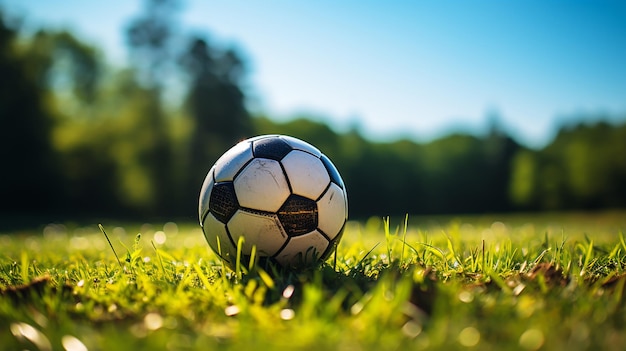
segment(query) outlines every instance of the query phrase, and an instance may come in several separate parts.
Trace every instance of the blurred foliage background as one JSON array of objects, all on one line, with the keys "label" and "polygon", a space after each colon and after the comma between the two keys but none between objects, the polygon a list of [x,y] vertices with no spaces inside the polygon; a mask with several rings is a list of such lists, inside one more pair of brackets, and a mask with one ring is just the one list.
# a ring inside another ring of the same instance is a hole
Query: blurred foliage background
[{"label": "blurred foliage background", "polygon": [[[297,136],[317,146],[335,162],[348,186],[351,218],[407,214],[472,213],[617,208],[626,206],[626,122],[564,125],[551,143],[542,149],[531,149],[521,145],[499,128],[496,118],[488,135],[454,134],[427,143],[405,140],[381,143],[365,139],[356,128],[340,133],[306,116],[295,116],[291,121],[278,123],[269,116],[253,115],[247,110],[242,84],[247,68],[235,49],[213,45],[202,32],[182,38],[174,36],[175,12],[170,1],[153,1],[127,25],[126,40],[131,64],[127,67],[114,67],[104,60],[96,43],[85,42],[69,32],[42,28],[34,33],[24,33],[17,18],[9,18],[0,8],[0,208],[2,227],[18,223],[20,218],[55,220],[74,218],[159,218],[195,220],[198,195],[205,174],[218,157],[240,139],[259,134],[276,133]],[[172,95],[173,90],[184,92]]]}]

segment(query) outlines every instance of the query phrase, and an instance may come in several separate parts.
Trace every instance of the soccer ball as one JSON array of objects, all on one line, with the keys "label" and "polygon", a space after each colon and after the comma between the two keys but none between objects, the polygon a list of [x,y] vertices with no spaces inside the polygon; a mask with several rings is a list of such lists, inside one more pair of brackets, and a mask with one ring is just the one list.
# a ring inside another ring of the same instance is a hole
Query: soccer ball
[{"label": "soccer ball", "polygon": [[264,135],[241,141],[221,156],[209,171],[202,186],[199,202],[200,225],[211,249],[230,267],[234,268],[237,257],[237,246],[241,245],[241,259],[247,264],[255,247],[255,256],[260,260],[269,261],[287,268],[301,268],[314,265],[328,258],[341,238],[347,218],[347,197],[344,182],[332,162],[315,147],[297,138],[281,135]]}]

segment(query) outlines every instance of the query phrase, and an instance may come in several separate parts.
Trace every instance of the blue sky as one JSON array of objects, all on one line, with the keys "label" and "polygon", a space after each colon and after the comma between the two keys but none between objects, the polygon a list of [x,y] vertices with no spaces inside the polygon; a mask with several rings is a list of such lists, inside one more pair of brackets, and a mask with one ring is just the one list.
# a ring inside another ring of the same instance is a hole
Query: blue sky
[{"label": "blue sky", "polygon": [[[233,0],[226,1],[186,0],[179,16],[186,29],[208,33],[212,42],[236,47],[246,59],[249,69],[247,91],[255,107],[278,119],[284,119],[302,113],[315,115],[341,130],[357,123],[370,138],[382,140],[404,136],[428,140],[450,132],[462,130],[479,133],[486,129],[488,115],[497,113],[503,126],[520,141],[532,146],[540,146],[550,140],[559,124],[582,115],[611,115],[613,120],[626,121],[626,1],[537,0],[515,1],[420,1],[320,0],[316,1],[276,0],[253,1]],[[81,37],[98,42],[110,60],[119,62],[125,59],[123,28],[142,8],[143,1],[112,0],[97,2],[75,0],[57,1],[35,0],[0,0],[12,13],[25,14],[29,22],[74,29]]]}]

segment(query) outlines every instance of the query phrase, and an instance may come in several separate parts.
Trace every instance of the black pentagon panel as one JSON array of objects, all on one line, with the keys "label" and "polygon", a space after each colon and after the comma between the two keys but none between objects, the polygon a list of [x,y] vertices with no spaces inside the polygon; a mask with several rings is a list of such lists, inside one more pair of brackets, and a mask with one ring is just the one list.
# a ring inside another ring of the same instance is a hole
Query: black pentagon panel
[{"label": "black pentagon panel", "polygon": [[328,172],[332,182],[338,185],[343,189],[345,189],[344,183],[336,168],[332,163],[328,157],[323,154],[322,154],[320,158],[321,160]]},{"label": "black pentagon panel", "polygon": [[289,152],[293,150],[291,146],[285,141],[278,137],[271,137],[267,138],[264,138],[253,142],[253,153],[255,157],[260,158],[265,158],[279,161],[286,156]]},{"label": "black pentagon panel", "polygon": [[209,210],[217,219],[223,223],[227,223],[230,218],[232,217],[239,207],[235,192],[234,186],[232,182],[224,182],[215,184],[211,192],[209,203]]},{"label": "black pentagon panel", "polygon": [[284,229],[289,236],[296,236],[306,234],[316,229],[318,225],[318,213],[317,204],[313,200],[297,195],[291,195],[279,210],[277,215]]}]

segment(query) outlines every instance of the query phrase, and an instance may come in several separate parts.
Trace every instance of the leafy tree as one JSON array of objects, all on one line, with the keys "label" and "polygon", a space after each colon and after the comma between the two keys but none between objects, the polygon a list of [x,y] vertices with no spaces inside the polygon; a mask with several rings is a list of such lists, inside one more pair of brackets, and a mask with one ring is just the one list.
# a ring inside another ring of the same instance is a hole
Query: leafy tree
[{"label": "leafy tree", "polygon": [[137,75],[132,71],[119,72],[110,91],[101,103],[115,114],[103,117],[111,127],[106,136],[111,145],[110,154],[115,161],[116,193],[120,204],[138,214],[156,216],[169,214],[176,207],[173,202],[176,190],[173,186],[173,169],[172,140],[166,113],[162,107],[160,96],[157,89],[144,87],[138,81]]},{"label": "leafy tree", "polygon": [[502,212],[509,211],[513,208],[511,202],[509,194],[509,189],[513,171],[513,157],[521,150],[521,146],[512,138],[500,128],[498,123],[492,121],[492,126],[488,135],[482,139],[483,149],[484,169],[480,170],[484,178],[482,179],[483,191],[482,197],[484,205],[483,211],[491,211]]},{"label": "leafy tree", "polygon": [[126,33],[127,42],[130,50],[130,56],[139,73],[140,79],[146,86],[159,89],[163,88],[175,61],[176,54],[174,42],[177,36],[176,29],[178,24],[175,16],[180,5],[179,0],[144,0],[144,12],[132,20],[127,28]]},{"label": "leafy tree", "polygon": [[603,122],[592,124],[581,124],[561,129],[554,142],[543,151],[547,154],[553,155],[561,166],[564,192],[562,196],[562,201],[567,204],[565,207],[592,209],[608,206],[622,206],[626,205],[623,182],[626,177],[624,171],[624,140],[626,126],[613,126]]},{"label": "leafy tree", "polygon": [[38,82],[25,63],[24,54],[18,46],[16,29],[9,26],[0,11],[0,78],[0,139],[0,157],[3,165],[0,177],[0,193],[2,198],[0,209],[3,213],[24,212],[35,212],[53,208],[57,202],[58,190],[55,186],[59,180],[51,144],[51,132],[53,124],[45,109],[44,94],[39,87]]},{"label": "leafy tree", "polygon": [[228,147],[232,146],[237,141],[250,135],[252,131],[250,117],[245,106],[245,97],[239,86],[243,70],[243,63],[232,49],[222,53],[209,46],[205,39],[197,37],[192,39],[187,51],[182,56],[180,62],[189,79],[189,88],[185,105],[194,125],[193,132],[190,138],[192,163],[197,164],[212,162]]},{"label": "leafy tree", "polygon": [[550,210],[579,209],[595,209],[607,207],[626,207],[626,187],[623,182],[626,177],[626,162],[624,156],[626,149],[626,124],[616,126],[601,122],[593,124],[580,124],[561,128],[554,141],[543,149],[535,151],[525,151],[515,156],[514,171],[511,180],[511,188],[512,200],[522,208]]},{"label": "leafy tree", "polygon": [[178,191],[174,186],[175,166],[172,141],[172,136],[170,132],[171,122],[168,118],[163,96],[167,82],[173,79],[176,53],[177,24],[176,13],[181,3],[176,0],[146,0],[143,12],[131,21],[126,31],[126,37],[134,69],[132,77],[126,75],[123,83],[124,89],[131,94],[126,97],[134,99],[126,105],[132,109],[125,111],[126,121],[120,129],[119,139],[122,144],[126,140],[133,140],[131,145],[126,144],[126,155],[135,155],[125,161],[125,173],[121,173],[125,190],[135,195],[135,207],[143,209],[145,213],[156,215],[177,212],[175,203]]},{"label": "leafy tree", "polygon": [[511,200],[511,205],[518,209],[530,209],[538,207],[536,201],[538,196],[537,192],[538,184],[537,185],[538,178],[537,173],[538,164],[536,153],[530,150],[524,149],[515,154],[512,160],[512,172],[509,181],[509,197]]}]

